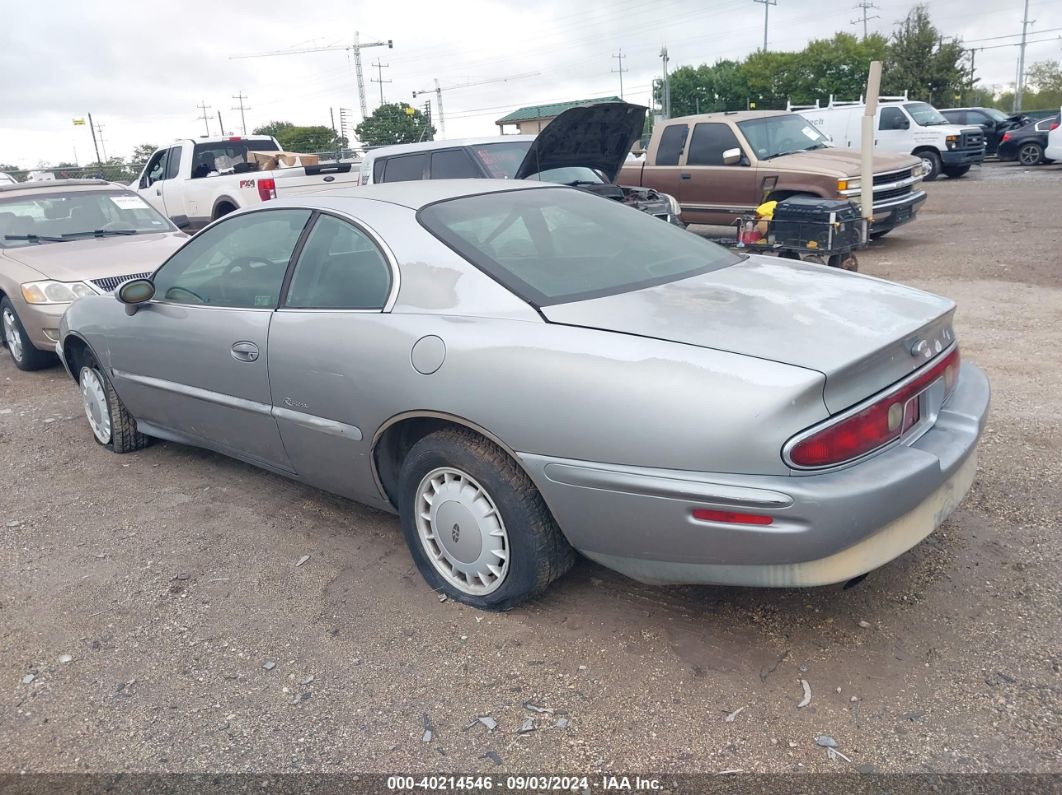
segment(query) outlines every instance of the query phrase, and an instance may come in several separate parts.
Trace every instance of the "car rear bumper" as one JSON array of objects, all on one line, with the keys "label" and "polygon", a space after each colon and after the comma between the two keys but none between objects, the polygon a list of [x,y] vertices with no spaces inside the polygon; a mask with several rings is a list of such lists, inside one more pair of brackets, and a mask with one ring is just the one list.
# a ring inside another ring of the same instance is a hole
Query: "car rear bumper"
[{"label": "car rear bumper", "polygon": [[[883,565],[914,546],[938,527],[968,492],[976,472],[976,446],[986,418],[991,394],[986,376],[975,366],[964,363],[956,391],[942,409],[934,427],[912,444],[897,446],[854,466],[821,474],[770,476],[699,473],[599,464],[524,454],[520,456],[569,541],[583,554],[633,578],[651,583],[708,583],[754,586],[813,586],[845,581]],[[741,525],[693,520],[695,507],[772,516],[771,525]]]}]

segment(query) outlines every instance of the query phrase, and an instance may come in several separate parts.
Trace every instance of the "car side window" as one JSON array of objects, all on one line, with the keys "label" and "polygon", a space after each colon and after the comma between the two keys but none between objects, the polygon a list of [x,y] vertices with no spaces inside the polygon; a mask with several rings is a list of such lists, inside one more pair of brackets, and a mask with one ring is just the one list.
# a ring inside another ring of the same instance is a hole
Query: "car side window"
[{"label": "car side window", "polygon": [[172,179],[177,178],[181,160],[181,146],[171,147],[168,156],[164,179]]},{"label": "car side window", "polygon": [[158,181],[163,179],[166,170],[168,150],[160,150],[154,154],[148,162],[145,172],[140,184],[140,188],[145,188]]},{"label": "car side window", "polygon": [[352,224],[332,216],[323,214],[318,216],[297,261],[284,305],[290,308],[343,309],[383,309],[391,289],[391,270],[382,252],[367,234]]},{"label": "car side window", "polygon": [[465,150],[461,149],[451,149],[432,153],[430,170],[432,179],[469,178],[480,178],[482,174]]},{"label": "car side window", "polygon": [[276,308],[290,258],[312,212],[300,209],[278,209],[247,213],[222,221],[199,233],[165,263],[155,276],[156,298],[171,303],[242,308]]},{"label": "car side window", "polygon": [[907,128],[906,118],[901,110],[891,107],[881,108],[878,130],[900,130]]},{"label": "car side window", "polygon": [[740,148],[740,144],[729,125],[718,123],[703,123],[695,125],[686,161],[688,165],[711,165],[720,166],[725,165],[723,158],[723,151],[735,148]]},{"label": "car side window", "polygon": [[682,124],[677,124],[666,127],[661,136],[656,155],[656,165],[678,165],[681,155],[683,151],[688,133],[688,125]]},{"label": "car side window", "polygon": [[425,169],[428,159],[427,153],[389,157],[384,164],[383,182],[391,182],[421,180],[425,178]]}]

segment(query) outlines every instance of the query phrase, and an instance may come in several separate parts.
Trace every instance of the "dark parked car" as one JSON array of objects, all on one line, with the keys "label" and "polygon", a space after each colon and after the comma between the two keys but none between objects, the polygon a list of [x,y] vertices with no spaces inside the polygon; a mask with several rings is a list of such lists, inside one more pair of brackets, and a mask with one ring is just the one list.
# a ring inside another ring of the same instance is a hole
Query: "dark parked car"
[{"label": "dark parked car", "polygon": [[1045,158],[1044,151],[1047,145],[1049,131],[1058,127],[1060,123],[1060,115],[1056,114],[1052,117],[1028,124],[1016,130],[1009,131],[1004,134],[999,146],[998,153],[999,159],[1010,161],[1017,160],[1022,166],[1032,166],[1053,162]]},{"label": "dark parked car", "polygon": [[1008,131],[1019,127],[1028,122],[1028,118],[1021,115],[1009,115],[994,108],[978,107],[940,110],[941,114],[950,122],[956,124],[980,126],[984,132],[986,147],[986,155],[995,155],[1004,134]]}]

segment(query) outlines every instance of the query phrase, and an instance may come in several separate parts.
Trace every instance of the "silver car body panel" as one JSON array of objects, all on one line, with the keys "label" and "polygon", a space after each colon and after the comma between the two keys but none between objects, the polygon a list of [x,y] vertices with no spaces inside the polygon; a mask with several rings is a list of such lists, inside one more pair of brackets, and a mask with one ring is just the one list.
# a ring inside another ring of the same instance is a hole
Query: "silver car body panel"
[{"label": "silver car body panel", "polygon": [[[749,584],[809,584],[822,574],[755,567],[797,566],[853,548],[912,511],[922,511],[905,525],[927,534],[946,514],[939,500],[927,529],[924,508],[972,456],[988,405],[988,384],[975,366],[964,364],[958,388],[928,431],[912,443],[893,447],[852,467],[795,477],[780,455],[786,440],[836,413],[827,403],[858,392],[850,361],[882,361],[866,372],[859,401],[869,396],[883,377],[920,365],[904,347],[910,334],[950,320],[953,305],[944,299],[857,275],[752,260],[661,288],[545,308],[548,319],[430,235],[413,217],[417,207],[454,196],[504,190],[571,190],[557,187],[485,181],[425,181],[332,191],[271,203],[270,208],[309,207],[351,218],[386,244],[401,281],[386,311],[227,309],[149,301],[130,317],[113,297],[88,297],[75,303],[62,321],[61,354],[75,334],[92,348],[145,433],[214,449],[380,508],[393,510],[374,456],[384,431],[413,417],[448,418],[496,441],[527,471],[574,547],[630,575],[652,581],[743,581]],[[699,506],[767,513],[776,519],[768,528],[693,522],[690,510]],[[230,348],[236,342],[253,342],[261,352],[255,361],[236,361]],[[854,568],[849,562],[825,567],[834,574]],[[897,541],[877,541],[875,549],[897,549]],[[846,385],[831,395],[830,377]]]}]

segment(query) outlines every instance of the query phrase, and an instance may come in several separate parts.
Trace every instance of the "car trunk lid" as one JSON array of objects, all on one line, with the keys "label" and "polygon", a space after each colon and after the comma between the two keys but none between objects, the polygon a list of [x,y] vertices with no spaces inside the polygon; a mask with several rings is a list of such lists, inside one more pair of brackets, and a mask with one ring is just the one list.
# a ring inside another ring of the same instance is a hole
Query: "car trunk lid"
[{"label": "car trunk lid", "polygon": [[951,323],[955,304],[947,299],[890,282],[810,264],[754,255],[731,266],[683,280],[600,298],[541,307],[548,322],[606,330],[726,351],[776,361],[822,372],[826,377],[824,400],[831,414],[843,410],[910,374],[951,344],[954,338]]},{"label": "car trunk lid", "polygon": [[523,179],[548,170],[567,167],[582,166],[599,170],[613,183],[634,143],[642,134],[647,108],[623,102],[607,102],[572,108],[560,114],[541,131],[532,143],[514,177]]}]

